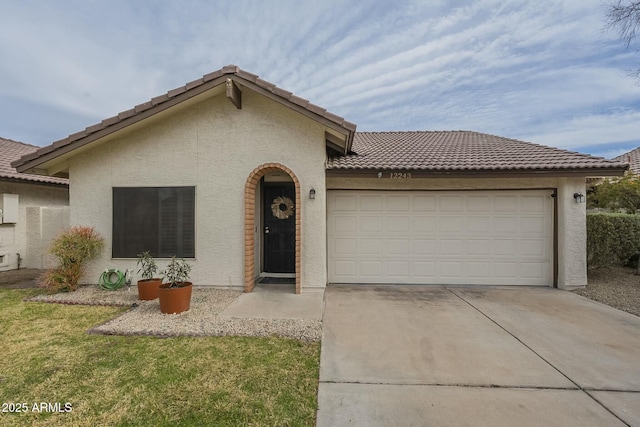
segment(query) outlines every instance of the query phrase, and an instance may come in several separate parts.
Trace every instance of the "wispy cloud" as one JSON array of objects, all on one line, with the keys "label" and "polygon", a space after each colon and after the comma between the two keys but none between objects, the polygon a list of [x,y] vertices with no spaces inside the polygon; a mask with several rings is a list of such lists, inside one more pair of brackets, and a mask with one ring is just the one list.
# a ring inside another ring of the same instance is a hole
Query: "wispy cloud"
[{"label": "wispy cloud", "polygon": [[232,62],[358,124],[360,130],[470,129],[562,147],[603,153],[640,141],[640,88],[624,74],[637,63],[634,52],[626,52],[614,34],[603,32],[604,6],[599,0],[548,0],[537,2],[505,2],[501,0],[365,2],[330,0],[319,2],[282,1],[274,2],[193,0],[153,2],[63,0],[59,2],[28,0],[0,5],[0,131],[0,135],[44,145]]}]

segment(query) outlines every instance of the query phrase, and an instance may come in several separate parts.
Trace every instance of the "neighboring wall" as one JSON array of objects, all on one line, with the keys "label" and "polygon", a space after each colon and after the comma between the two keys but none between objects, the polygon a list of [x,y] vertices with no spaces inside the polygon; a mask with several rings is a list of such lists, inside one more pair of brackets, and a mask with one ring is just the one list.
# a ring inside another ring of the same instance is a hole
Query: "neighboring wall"
[{"label": "neighboring wall", "polygon": [[48,268],[53,266],[53,261],[48,252],[48,247],[51,240],[69,224],[69,193],[67,187],[28,183],[0,181],[0,193],[19,194],[19,215],[18,222],[14,224],[0,224],[0,256],[4,260],[0,265],[0,271],[18,269],[18,253],[20,257],[20,268]]},{"label": "neighboring wall", "polygon": [[[135,259],[111,259],[112,221],[112,186],[196,186],[196,257],[191,279],[195,285],[243,288],[244,282],[244,191],[247,178],[253,169],[265,163],[279,163],[291,169],[300,180],[302,199],[302,255],[302,291],[326,286],[326,233],[325,168],[326,152],[323,127],[316,122],[245,88],[240,111],[225,98],[224,94],[196,103],[188,101],[171,109],[171,114],[162,113],[146,122],[135,125],[124,135],[91,148],[69,160],[71,215],[72,225],[93,225],[106,239],[106,248],[101,258],[92,262],[85,281],[96,283],[103,268],[135,269]],[[316,190],[317,198],[310,201],[307,195],[312,187]],[[159,260],[160,267],[165,267],[167,260]]]},{"label": "neighboring wall", "polygon": [[379,178],[350,178],[328,177],[327,182],[327,189],[370,189],[393,190],[453,190],[534,189],[557,189],[557,210],[558,224],[557,228],[558,244],[558,287],[564,289],[587,286],[586,262],[586,203],[576,203],[572,195],[577,192],[585,195],[585,178],[579,178],[435,178],[399,179]]}]

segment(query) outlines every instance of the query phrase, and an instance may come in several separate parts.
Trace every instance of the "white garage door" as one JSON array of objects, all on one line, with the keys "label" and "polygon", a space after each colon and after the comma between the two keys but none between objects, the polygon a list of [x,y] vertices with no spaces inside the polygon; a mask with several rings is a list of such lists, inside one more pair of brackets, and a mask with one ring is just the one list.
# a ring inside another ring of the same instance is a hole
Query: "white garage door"
[{"label": "white garage door", "polygon": [[551,285],[553,281],[553,205],[552,190],[485,191],[355,191],[335,190],[328,193],[328,275],[330,283],[474,284],[481,285]]}]

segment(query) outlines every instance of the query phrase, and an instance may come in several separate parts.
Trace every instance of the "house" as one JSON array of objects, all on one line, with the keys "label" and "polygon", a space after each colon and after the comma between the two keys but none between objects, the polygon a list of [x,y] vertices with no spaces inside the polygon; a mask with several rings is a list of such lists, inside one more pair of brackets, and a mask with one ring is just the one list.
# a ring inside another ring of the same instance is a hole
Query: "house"
[{"label": "house", "polygon": [[248,293],[262,277],[295,278],[296,292],[323,290],[328,283],[394,283],[489,285],[533,285],[572,288],[586,285],[584,179],[595,176],[619,176],[627,169],[627,164],[521,141],[468,131],[432,132],[356,132],[356,125],[231,64],[23,157],[12,164],[21,172],[70,177],[71,225],[93,225],[107,240],[105,253],[94,265],[88,279],[95,282],[104,267],[135,268],[135,254],[148,249],[158,258],[176,255],[193,260],[193,284],[204,286],[243,287]]},{"label": "house", "polygon": [[35,152],[39,147],[3,138],[0,139],[0,271],[22,268],[46,268],[51,266],[51,261],[47,251],[50,241],[63,229],[68,225],[69,185],[67,179],[40,175],[18,173],[10,164],[25,155]]},{"label": "house", "polygon": [[635,174],[640,176],[640,147],[635,149],[614,158],[613,161],[624,162],[629,163],[629,170]]}]

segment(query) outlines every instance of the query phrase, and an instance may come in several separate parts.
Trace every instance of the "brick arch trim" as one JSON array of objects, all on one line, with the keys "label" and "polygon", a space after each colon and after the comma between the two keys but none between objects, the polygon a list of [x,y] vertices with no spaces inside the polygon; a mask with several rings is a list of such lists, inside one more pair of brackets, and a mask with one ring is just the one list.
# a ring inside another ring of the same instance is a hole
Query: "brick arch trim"
[{"label": "brick arch trim", "polygon": [[255,168],[249,175],[246,181],[244,197],[245,205],[245,249],[244,292],[251,292],[255,285],[254,270],[255,272],[255,233],[256,215],[255,211],[256,191],[261,178],[268,173],[277,171],[287,173],[294,182],[295,190],[295,289],[296,294],[300,294],[301,284],[301,201],[300,184],[298,179],[294,173],[287,167],[279,163],[266,163]]}]

